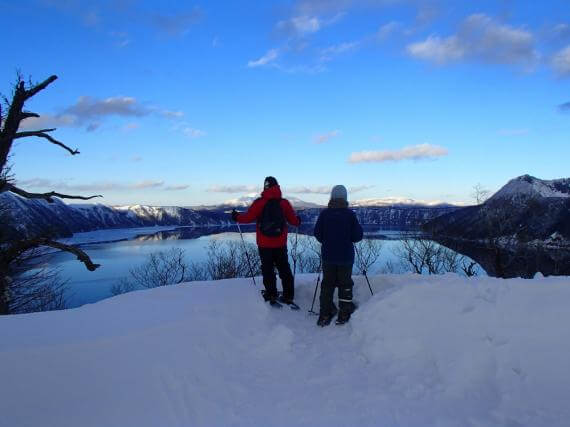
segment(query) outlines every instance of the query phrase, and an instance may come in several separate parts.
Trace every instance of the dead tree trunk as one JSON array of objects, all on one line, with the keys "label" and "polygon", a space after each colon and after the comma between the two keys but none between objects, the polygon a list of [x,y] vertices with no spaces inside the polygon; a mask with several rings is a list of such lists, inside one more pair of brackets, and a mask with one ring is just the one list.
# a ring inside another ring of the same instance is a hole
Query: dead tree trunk
[{"label": "dead tree trunk", "polygon": [[[8,177],[8,159],[15,140],[33,137],[41,138],[48,142],[64,149],[72,155],[80,154],[77,149],[72,149],[50,135],[55,129],[41,129],[34,131],[19,131],[22,120],[39,117],[38,113],[24,111],[25,103],[56,80],[57,76],[53,75],[40,83],[27,85],[19,75],[16,83],[11,101],[5,100],[8,104],[8,110],[6,116],[0,108],[0,193],[9,191],[29,199],[40,198],[52,203],[54,197],[66,199],[74,199],[89,200],[102,195],[84,196],[67,195],[53,191],[45,193],[31,193],[15,186]],[[89,272],[95,270],[99,265],[92,262],[88,255],[78,248],[60,243],[44,237],[37,237],[31,239],[12,241],[0,241],[0,315],[9,313],[10,264],[20,257],[25,252],[41,246],[48,246],[75,254],[80,261],[84,263]]]}]

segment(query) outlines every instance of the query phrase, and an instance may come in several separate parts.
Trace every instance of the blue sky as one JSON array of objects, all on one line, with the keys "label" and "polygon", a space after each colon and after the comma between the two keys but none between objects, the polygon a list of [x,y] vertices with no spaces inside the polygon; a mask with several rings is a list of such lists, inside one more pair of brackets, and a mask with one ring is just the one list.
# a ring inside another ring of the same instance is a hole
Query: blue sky
[{"label": "blue sky", "polygon": [[333,184],[347,185],[350,199],[401,197],[428,201],[469,202],[476,183],[494,192],[512,178],[526,173],[545,179],[568,177],[570,121],[570,4],[566,1],[341,0],[178,2],[172,1],[0,0],[4,24],[0,92],[10,95],[17,71],[37,82],[55,74],[60,78],[28,103],[27,108],[43,117],[22,122],[26,129],[58,127],[53,136],[82,153],[74,157],[41,139],[20,140],[14,150],[13,170],[20,186],[30,191],[56,191],[77,194],[103,194],[105,204],[199,205],[216,203],[258,192],[265,176],[276,176],[286,196],[324,203]]}]

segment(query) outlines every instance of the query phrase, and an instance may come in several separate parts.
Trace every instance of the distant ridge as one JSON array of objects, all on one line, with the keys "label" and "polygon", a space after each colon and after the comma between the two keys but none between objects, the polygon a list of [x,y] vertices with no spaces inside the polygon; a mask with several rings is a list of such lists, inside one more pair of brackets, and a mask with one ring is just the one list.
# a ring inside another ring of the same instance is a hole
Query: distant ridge
[{"label": "distant ridge", "polygon": [[[238,199],[239,204],[228,204],[205,207],[150,206],[144,205],[107,206],[100,204],[66,204],[57,198],[51,205],[44,200],[29,200],[8,192],[0,194],[0,204],[8,208],[15,220],[10,224],[0,224],[3,230],[15,235],[26,236],[48,234],[58,237],[70,237],[72,233],[105,229],[157,226],[190,226],[194,227],[213,226],[233,226],[228,211],[235,207],[243,212],[249,205],[250,199]],[[366,207],[352,206],[362,224],[393,229],[416,229],[425,222],[435,217],[459,209],[452,206],[379,206]],[[293,197],[292,202],[300,215],[303,226],[310,228],[310,224],[314,223],[323,207],[318,205],[305,203]]]},{"label": "distant ridge", "polygon": [[431,220],[423,228],[437,236],[472,240],[483,239],[501,239],[514,243],[542,242],[551,245],[567,246],[570,241],[570,178],[544,180],[528,175],[522,175],[509,181],[482,205],[466,207]]}]

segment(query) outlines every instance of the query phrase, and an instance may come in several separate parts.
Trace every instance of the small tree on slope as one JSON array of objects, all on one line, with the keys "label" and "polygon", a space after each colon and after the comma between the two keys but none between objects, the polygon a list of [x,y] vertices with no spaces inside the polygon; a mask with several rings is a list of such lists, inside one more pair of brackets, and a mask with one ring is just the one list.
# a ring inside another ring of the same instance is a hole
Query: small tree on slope
[{"label": "small tree on slope", "polygon": [[[14,184],[9,172],[9,166],[8,162],[14,142],[19,139],[36,137],[63,148],[72,155],[80,154],[78,150],[70,148],[50,135],[55,129],[41,129],[33,131],[19,131],[22,120],[39,117],[38,113],[23,111],[26,102],[57,79],[57,76],[53,75],[39,84],[25,83],[20,75],[18,77],[11,100],[4,98],[4,103],[7,112],[5,114],[0,105],[0,193],[8,191],[29,199],[43,199],[52,204],[54,197],[86,200],[102,196],[75,196],[58,193],[54,191],[46,193],[32,193],[18,187]],[[72,253],[83,263],[89,271],[94,271],[99,265],[92,262],[88,255],[78,248],[60,243],[51,239],[47,236],[37,236],[30,238],[14,238],[4,235],[0,229],[0,315],[10,313],[10,285],[13,281],[10,276],[13,272],[13,264],[28,252],[33,249],[45,246]]]}]

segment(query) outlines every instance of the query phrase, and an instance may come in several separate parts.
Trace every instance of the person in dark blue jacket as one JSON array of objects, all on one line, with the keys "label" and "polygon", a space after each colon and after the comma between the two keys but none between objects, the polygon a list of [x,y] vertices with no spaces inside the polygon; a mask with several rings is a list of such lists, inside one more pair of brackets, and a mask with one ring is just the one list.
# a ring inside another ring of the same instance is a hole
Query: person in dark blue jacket
[{"label": "person in dark blue jacket", "polygon": [[354,260],[354,243],[363,239],[363,231],[354,212],[348,208],[347,191],[343,185],[335,185],[332,190],[328,207],[321,212],[317,220],[314,231],[315,238],[322,244],[321,248],[323,279],[321,286],[320,301],[320,314],[317,324],[322,327],[329,324],[338,311],[333,301],[335,287],[339,288],[338,295],[340,311],[336,323],[344,323],[348,321],[355,307],[352,301],[352,290],[354,284],[351,277]]}]

